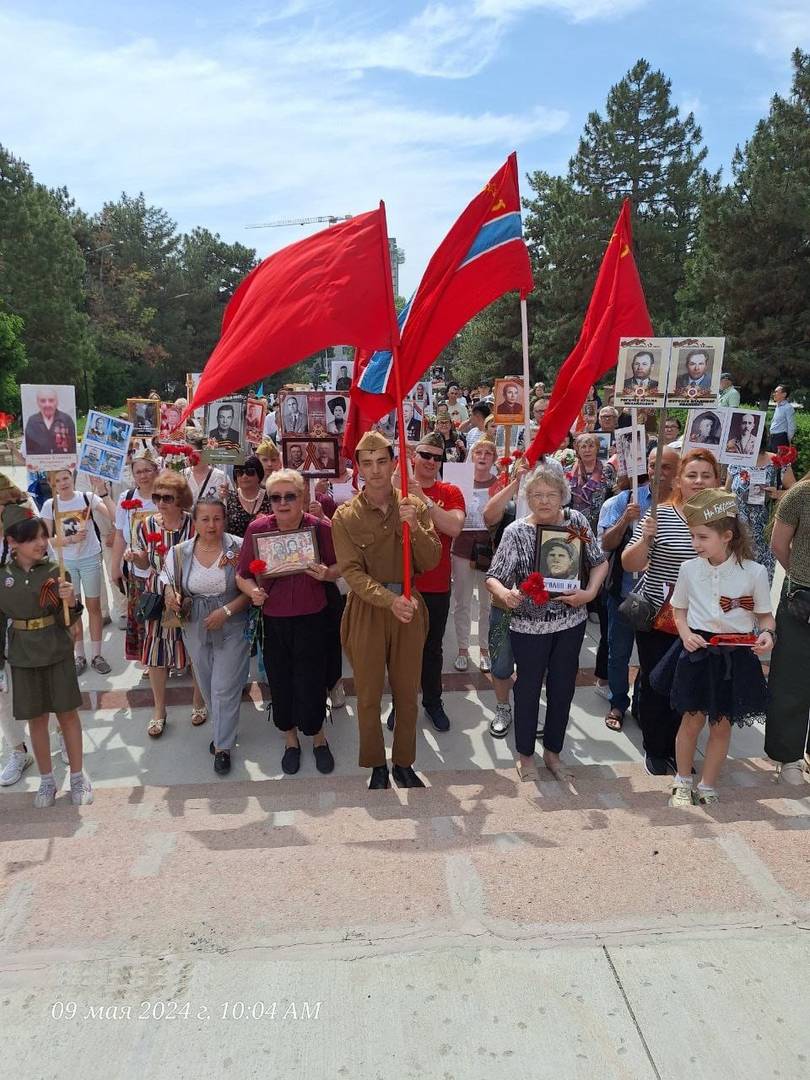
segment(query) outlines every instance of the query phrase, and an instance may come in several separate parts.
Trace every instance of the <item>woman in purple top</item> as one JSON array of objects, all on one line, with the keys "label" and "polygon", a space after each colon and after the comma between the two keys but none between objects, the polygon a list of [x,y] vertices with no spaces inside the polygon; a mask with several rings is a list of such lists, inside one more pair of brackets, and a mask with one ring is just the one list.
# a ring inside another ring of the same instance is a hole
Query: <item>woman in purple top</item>
[{"label": "woman in purple top", "polygon": [[[274,724],[287,736],[281,769],[289,775],[299,771],[301,754],[298,730],[313,738],[313,751],[318,772],[329,773],[334,769],[334,760],[323,732],[327,691],[327,663],[330,653],[331,624],[328,615],[325,582],[334,582],[338,576],[330,522],[304,512],[305,482],[297,470],[283,469],[271,474],[265,484],[273,513],[255,518],[247,528],[241,552],[236,581],[238,586],[263,612],[263,655],[271,691]],[[288,533],[313,527],[317,541],[318,559],[302,570],[282,576],[257,575],[254,535],[269,532]]]}]

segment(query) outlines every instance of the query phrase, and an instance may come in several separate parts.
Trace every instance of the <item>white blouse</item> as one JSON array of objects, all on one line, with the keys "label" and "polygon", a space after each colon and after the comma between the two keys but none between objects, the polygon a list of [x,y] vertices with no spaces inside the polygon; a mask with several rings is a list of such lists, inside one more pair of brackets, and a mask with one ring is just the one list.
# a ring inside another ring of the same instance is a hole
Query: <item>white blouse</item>
[{"label": "white blouse", "polygon": [[192,560],[192,565],[189,571],[186,591],[193,596],[218,596],[226,590],[226,571],[224,567],[219,567],[219,559],[210,567],[204,566],[195,555]]},{"label": "white blouse", "polygon": [[[715,567],[707,559],[693,558],[682,563],[671,601],[672,607],[687,610],[687,621],[690,628],[715,633],[752,633],[756,622],[754,613],[771,613],[770,590],[766,567],[751,560],[744,560],[741,564],[731,555],[727,560]],[[753,600],[752,611],[733,602],[748,596]],[[730,610],[724,610],[720,598],[725,598],[725,605]]]}]

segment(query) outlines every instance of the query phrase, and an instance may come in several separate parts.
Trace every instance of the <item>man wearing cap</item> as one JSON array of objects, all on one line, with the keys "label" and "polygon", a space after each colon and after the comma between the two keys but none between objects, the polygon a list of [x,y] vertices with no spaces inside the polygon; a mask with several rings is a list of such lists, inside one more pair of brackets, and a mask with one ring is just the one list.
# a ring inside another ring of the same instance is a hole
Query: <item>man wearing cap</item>
[{"label": "man wearing cap", "polygon": [[331,523],[338,566],[350,589],[341,626],[341,641],[354,670],[360,740],[359,766],[372,769],[370,789],[386,788],[390,784],[379,708],[384,688],[386,668],[397,713],[392,752],[393,778],[400,787],[424,787],[413,768],[416,750],[417,699],[423,650],[428,628],[427,609],[419,593],[403,595],[402,524],[409,524],[412,570],[415,575],[434,568],[441,557],[441,544],[430,519],[430,509],[418,498],[403,499],[392,485],[394,466],[392,444],[378,432],[367,432],[358,443],[355,458],[365,488],[350,501],[339,506]]},{"label": "man wearing cap", "polygon": [[730,373],[722,372],[720,380],[720,390],[718,400],[719,405],[723,407],[730,407],[737,408],[740,404],[740,394],[733,384],[733,379]]}]

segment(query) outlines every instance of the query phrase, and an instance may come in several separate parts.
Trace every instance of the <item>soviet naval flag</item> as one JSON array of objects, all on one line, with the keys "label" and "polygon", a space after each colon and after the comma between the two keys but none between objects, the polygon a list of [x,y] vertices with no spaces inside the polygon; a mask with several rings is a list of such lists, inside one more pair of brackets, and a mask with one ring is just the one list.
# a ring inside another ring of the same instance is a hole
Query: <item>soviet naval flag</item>
[{"label": "soviet naval flag", "polygon": [[[506,162],[465,209],[434,254],[413,297],[398,315],[401,342],[398,352],[402,393],[408,393],[453,337],[477,313],[509,290],[519,290],[523,299],[533,288],[528,252],[523,239],[516,153],[512,153]],[[375,422],[397,407],[392,351],[357,354],[351,400],[367,422]]]}]

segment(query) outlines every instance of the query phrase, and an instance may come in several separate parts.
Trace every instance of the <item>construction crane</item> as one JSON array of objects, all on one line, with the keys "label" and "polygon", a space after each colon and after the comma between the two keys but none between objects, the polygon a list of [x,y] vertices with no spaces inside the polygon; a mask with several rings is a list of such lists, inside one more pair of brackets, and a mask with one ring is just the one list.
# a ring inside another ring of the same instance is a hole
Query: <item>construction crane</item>
[{"label": "construction crane", "polygon": [[286,227],[298,225],[300,226],[319,223],[326,223],[333,225],[340,221],[350,220],[353,215],[326,215],[324,216],[316,216],[301,218],[292,218],[282,219],[267,223],[248,224],[244,228],[253,229],[272,227]]}]

